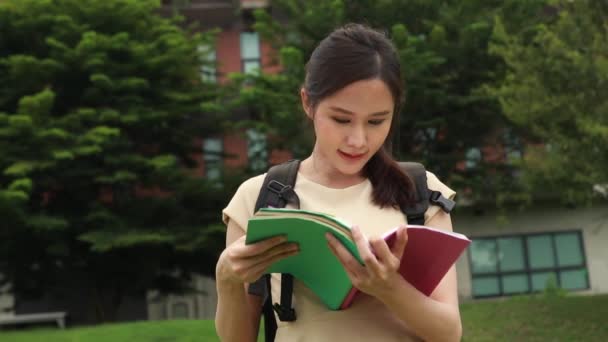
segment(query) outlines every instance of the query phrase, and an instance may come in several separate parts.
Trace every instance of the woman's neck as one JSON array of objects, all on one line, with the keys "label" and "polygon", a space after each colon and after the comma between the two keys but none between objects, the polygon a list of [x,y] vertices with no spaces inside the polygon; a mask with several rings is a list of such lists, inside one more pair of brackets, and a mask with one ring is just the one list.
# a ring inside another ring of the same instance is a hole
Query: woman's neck
[{"label": "woman's neck", "polygon": [[361,174],[349,175],[342,173],[331,165],[323,156],[313,150],[312,154],[309,157],[302,161],[300,166],[299,171],[303,176],[314,182],[330,188],[337,188],[335,189],[346,188],[360,183],[365,179]]}]

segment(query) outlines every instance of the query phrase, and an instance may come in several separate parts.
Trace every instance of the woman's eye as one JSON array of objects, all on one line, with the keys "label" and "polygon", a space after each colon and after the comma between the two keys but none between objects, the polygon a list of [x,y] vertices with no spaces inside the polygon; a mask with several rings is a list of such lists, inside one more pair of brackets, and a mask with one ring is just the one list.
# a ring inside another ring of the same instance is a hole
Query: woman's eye
[{"label": "woman's eye", "polygon": [[335,120],[334,121],[340,124],[345,124],[350,122],[350,120],[346,119],[344,119],[335,117],[331,119]]},{"label": "woman's eye", "polygon": [[374,125],[378,125],[382,124],[385,120],[371,120],[367,122],[371,123],[370,124]]}]

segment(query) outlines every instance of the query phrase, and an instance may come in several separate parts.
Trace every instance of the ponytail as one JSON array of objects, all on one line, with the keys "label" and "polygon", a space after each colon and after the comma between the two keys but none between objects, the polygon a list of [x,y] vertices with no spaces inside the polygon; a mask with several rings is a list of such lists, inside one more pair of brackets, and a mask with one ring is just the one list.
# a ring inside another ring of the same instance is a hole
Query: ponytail
[{"label": "ponytail", "polygon": [[415,200],[415,186],[413,181],[409,175],[405,173],[397,163],[386,150],[383,146],[368,162],[364,168],[364,174],[370,181],[373,186],[372,199],[373,203],[383,208],[387,207],[391,207],[405,212],[405,209],[413,204]]}]

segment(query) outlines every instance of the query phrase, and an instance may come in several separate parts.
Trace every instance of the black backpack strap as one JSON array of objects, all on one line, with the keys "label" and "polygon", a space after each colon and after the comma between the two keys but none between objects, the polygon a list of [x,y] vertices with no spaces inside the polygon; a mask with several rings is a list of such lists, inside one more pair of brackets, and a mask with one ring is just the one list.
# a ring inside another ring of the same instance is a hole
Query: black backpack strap
[{"label": "black backpack strap", "polygon": [[424,225],[425,221],[424,215],[430,204],[438,205],[447,213],[451,212],[455,205],[455,202],[444,197],[441,192],[428,189],[428,186],[425,167],[422,164],[414,162],[398,162],[399,166],[412,178],[415,184],[416,190],[414,205],[406,208],[405,213],[407,217],[408,224],[420,225]]},{"label": "black backpack strap", "polygon": [[[290,160],[290,161],[271,167],[266,175],[255,206],[255,212],[264,207],[284,208],[289,202],[298,209],[300,206],[299,199],[294,189],[300,162],[299,160]],[[292,307],[293,276],[289,274],[281,274],[281,296],[280,303],[272,304],[272,298],[270,290],[270,275],[266,274],[255,282],[250,284],[247,292],[264,298],[263,312],[265,325],[265,340],[269,342],[273,341],[276,334],[277,325],[274,313],[275,310],[278,316],[281,321],[294,321],[296,318],[295,311]]]},{"label": "black backpack strap", "polygon": [[271,282],[271,278],[269,274],[268,274],[259,279],[263,279],[265,286],[268,292],[263,301],[262,313],[264,317],[264,326],[265,342],[273,342],[276,336],[277,324],[276,319],[273,312],[272,301],[270,292]]},{"label": "black backpack strap", "polygon": [[293,284],[293,276],[290,274],[281,274],[281,290],[280,303],[274,303],[272,309],[276,312],[278,316],[281,321],[296,321],[296,314],[295,310],[292,306]]},{"label": "black backpack strap", "polygon": [[261,208],[268,207],[283,208],[289,203],[293,204],[297,209],[300,206],[299,199],[293,188],[294,188],[300,161],[298,160],[290,160],[290,161],[277,165],[271,167],[268,172],[265,178],[256,203],[254,212],[256,212]]}]

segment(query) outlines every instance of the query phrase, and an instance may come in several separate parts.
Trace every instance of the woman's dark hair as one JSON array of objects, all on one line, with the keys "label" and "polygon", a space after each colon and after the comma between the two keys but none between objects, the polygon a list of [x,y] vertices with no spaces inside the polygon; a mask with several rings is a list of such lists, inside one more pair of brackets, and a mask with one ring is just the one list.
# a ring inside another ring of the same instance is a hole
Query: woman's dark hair
[{"label": "woman's dark hair", "polygon": [[398,128],[398,119],[403,98],[403,85],[399,58],[396,50],[389,38],[382,33],[360,24],[348,24],[337,29],[319,43],[313,52],[306,66],[306,75],[304,87],[308,97],[308,105],[315,111],[319,103],[325,98],[354,82],[363,80],[378,79],[383,81],[389,89],[394,100],[394,112],[388,136],[382,147],[368,162],[363,170],[364,175],[369,178],[373,186],[373,202],[381,207],[391,207],[403,210],[412,203],[415,190],[413,180],[402,171],[391,155],[392,149],[392,136]]}]

